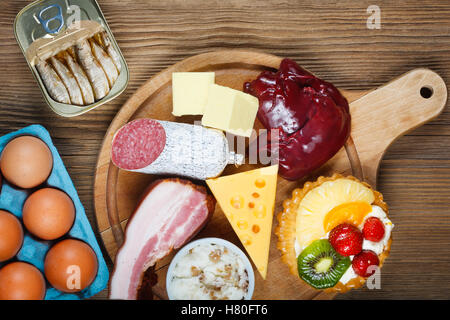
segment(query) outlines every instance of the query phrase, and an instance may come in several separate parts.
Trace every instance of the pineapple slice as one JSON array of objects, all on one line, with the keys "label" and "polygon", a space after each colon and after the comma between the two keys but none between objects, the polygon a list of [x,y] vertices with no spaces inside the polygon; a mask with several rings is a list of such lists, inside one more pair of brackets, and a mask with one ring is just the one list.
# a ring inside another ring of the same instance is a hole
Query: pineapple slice
[{"label": "pineapple slice", "polygon": [[[325,237],[328,231],[324,228],[332,221],[337,221],[336,217],[331,217],[327,214],[336,207],[348,203],[359,202],[363,202],[369,205],[373,203],[375,199],[373,191],[361,183],[345,178],[341,178],[333,181],[328,181],[315,188],[306,194],[301,201],[298,208],[296,218],[296,232],[297,242],[301,250],[302,250],[315,240]],[[360,204],[361,209],[360,211],[363,216],[371,211],[367,209],[368,207]],[[335,212],[341,213],[343,210],[335,210]],[[343,218],[349,216],[342,214]]]}]

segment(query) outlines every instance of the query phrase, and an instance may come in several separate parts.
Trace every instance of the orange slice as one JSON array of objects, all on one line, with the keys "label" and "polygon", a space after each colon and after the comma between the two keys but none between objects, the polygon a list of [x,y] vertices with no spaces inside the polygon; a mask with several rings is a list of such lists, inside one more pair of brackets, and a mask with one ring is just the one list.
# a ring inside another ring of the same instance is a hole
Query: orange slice
[{"label": "orange slice", "polygon": [[372,211],[372,206],[368,203],[364,201],[356,201],[354,202],[344,203],[335,207],[330,211],[326,215],[323,222],[323,225],[325,232],[329,232],[335,227],[343,223],[349,223],[357,227],[362,223],[366,215]]}]

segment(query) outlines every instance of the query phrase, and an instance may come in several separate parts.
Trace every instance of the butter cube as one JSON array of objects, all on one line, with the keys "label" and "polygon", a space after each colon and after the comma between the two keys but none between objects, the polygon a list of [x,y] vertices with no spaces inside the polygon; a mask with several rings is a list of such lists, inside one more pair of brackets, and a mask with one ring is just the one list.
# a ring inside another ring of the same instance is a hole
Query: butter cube
[{"label": "butter cube", "polygon": [[202,120],[202,125],[223,130],[236,135],[250,137],[258,109],[258,99],[255,97],[237,90],[214,84],[209,85],[209,91],[206,106]]},{"label": "butter cube", "polygon": [[176,116],[189,115],[203,115],[207,100],[209,85],[214,83],[215,79],[215,72],[173,72],[172,77],[173,109],[172,114]]}]

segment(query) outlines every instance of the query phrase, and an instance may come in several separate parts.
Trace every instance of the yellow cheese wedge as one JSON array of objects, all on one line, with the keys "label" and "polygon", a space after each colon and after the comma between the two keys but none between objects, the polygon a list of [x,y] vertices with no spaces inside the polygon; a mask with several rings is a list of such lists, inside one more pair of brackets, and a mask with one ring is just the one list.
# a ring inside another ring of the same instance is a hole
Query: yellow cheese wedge
[{"label": "yellow cheese wedge", "polygon": [[206,180],[207,183],[236,233],[250,256],[261,275],[264,279],[266,278],[274,207],[277,182],[278,165],[267,167],[227,176]]}]

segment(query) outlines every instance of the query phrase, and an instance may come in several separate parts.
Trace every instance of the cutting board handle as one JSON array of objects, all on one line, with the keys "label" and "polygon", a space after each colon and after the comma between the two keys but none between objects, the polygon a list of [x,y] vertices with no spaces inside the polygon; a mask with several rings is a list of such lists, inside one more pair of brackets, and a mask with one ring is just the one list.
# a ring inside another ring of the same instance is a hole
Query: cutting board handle
[{"label": "cutting board handle", "polygon": [[371,91],[360,98],[349,104],[352,116],[352,136],[362,165],[364,180],[376,187],[377,172],[382,158],[389,146],[398,138],[439,115],[443,110],[447,101],[447,87],[442,78],[436,73],[428,69],[420,68],[406,73],[383,86]]}]

